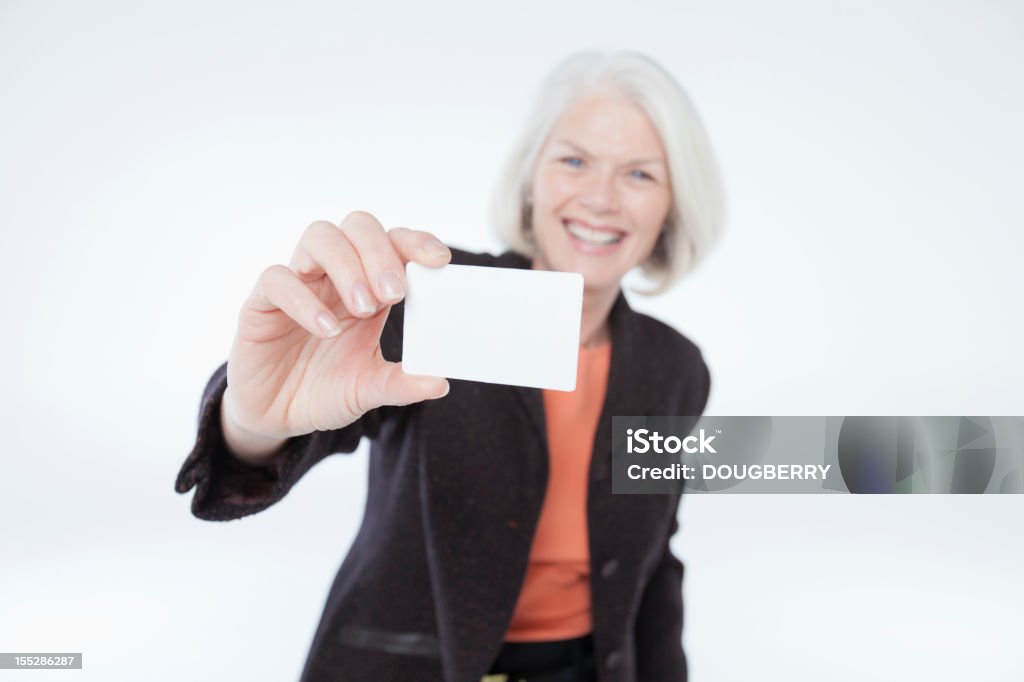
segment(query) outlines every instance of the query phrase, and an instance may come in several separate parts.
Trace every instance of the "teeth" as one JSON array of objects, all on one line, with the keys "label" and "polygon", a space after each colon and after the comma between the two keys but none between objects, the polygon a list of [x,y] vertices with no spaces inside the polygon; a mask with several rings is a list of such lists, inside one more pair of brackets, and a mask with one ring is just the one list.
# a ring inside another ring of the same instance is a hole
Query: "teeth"
[{"label": "teeth", "polygon": [[605,245],[619,242],[623,235],[620,233],[601,230],[597,230],[572,222],[566,222],[566,226],[570,233],[577,238],[587,243],[597,245]]}]

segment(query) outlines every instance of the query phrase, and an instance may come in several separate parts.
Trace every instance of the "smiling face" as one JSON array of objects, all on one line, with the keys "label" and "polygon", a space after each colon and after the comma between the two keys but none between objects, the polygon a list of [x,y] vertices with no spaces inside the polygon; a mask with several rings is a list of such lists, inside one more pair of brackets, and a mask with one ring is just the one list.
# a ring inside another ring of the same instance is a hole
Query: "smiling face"
[{"label": "smiling face", "polygon": [[658,133],[642,110],[621,94],[600,91],[582,98],[565,110],[552,129],[539,154],[532,183],[532,227],[538,249],[535,268],[583,273],[585,289],[592,293],[616,293],[622,276],[649,257],[671,209],[672,196],[666,158]]}]

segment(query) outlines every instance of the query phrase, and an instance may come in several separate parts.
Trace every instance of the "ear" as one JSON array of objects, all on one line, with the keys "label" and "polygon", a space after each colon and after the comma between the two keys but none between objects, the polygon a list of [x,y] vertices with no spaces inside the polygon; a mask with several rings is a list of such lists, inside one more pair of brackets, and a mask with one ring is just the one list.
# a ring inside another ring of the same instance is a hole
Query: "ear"
[{"label": "ear", "polygon": [[532,219],[533,198],[531,194],[527,194],[524,198],[520,214],[521,230],[524,240],[531,245],[535,247]]}]

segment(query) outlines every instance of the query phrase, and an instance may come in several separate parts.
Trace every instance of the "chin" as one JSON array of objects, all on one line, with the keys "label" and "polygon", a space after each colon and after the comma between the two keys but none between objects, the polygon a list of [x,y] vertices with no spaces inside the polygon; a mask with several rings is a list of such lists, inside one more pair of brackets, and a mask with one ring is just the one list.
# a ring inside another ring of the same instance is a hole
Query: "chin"
[{"label": "chin", "polygon": [[552,254],[546,258],[551,269],[564,272],[577,272],[583,275],[585,291],[600,291],[619,287],[621,280],[624,275],[620,268],[594,258],[561,252]]},{"label": "chin", "polygon": [[582,273],[584,280],[584,288],[588,291],[601,291],[619,287],[622,278],[630,268],[629,257],[632,244],[629,243],[636,235],[629,235],[610,248],[606,247],[594,247],[580,243],[562,229],[561,224],[556,231],[550,232],[543,249],[544,259],[550,268],[558,271]]},{"label": "chin", "polygon": [[576,269],[583,275],[585,291],[605,291],[611,289],[617,289],[620,285],[622,277],[615,273],[595,268],[588,268],[586,269]]}]

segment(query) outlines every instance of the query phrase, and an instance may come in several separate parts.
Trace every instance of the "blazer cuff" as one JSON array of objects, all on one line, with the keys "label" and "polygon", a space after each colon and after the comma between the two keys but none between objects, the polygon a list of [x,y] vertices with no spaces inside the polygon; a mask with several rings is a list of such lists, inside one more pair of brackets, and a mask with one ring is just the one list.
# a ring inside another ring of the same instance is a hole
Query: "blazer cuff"
[{"label": "blazer cuff", "polygon": [[220,415],[221,405],[227,386],[226,362],[210,378],[201,403],[196,440],[177,476],[174,489],[179,493],[186,493],[194,487],[196,491],[192,499],[191,512],[198,518],[209,520],[232,520],[262,511],[280,500],[311,467],[332,452],[350,452],[356,449],[363,434],[359,421],[339,430],[327,432],[317,431],[288,439],[280,452],[264,465],[252,465],[238,459],[228,449],[222,430]]}]

